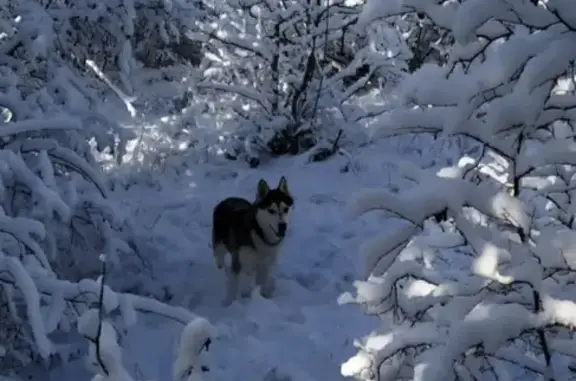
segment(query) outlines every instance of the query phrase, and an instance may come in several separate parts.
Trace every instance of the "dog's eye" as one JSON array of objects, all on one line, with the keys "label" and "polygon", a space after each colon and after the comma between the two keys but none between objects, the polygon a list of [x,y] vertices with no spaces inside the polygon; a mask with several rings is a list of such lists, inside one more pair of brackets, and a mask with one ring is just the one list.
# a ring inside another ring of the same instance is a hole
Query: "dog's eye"
[{"label": "dog's eye", "polygon": [[274,215],[275,213],[276,215],[276,210],[272,208],[269,208],[268,211],[269,213]]},{"label": "dog's eye", "polygon": [[289,208],[287,207],[286,206],[283,210],[283,213],[287,214],[289,212]]}]

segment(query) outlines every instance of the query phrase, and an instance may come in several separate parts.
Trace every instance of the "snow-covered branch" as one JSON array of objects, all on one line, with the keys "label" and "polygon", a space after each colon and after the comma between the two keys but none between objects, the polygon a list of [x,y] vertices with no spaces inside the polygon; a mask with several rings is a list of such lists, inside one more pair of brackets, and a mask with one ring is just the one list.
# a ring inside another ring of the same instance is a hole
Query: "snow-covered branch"
[{"label": "snow-covered branch", "polygon": [[567,47],[576,41],[576,8],[563,2],[490,2],[471,0],[459,3],[406,0],[384,4],[368,1],[358,22],[366,26],[374,19],[417,13],[453,36],[454,43],[445,63],[425,63],[399,85],[398,99],[376,118],[379,126],[375,139],[409,133],[430,133],[439,141],[457,135],[480,142],[484,150],[479,160],[472,160],[462,151],[458,166],[421,170],[414,164],[392,159],[416,185],[400,193],[373,190],[350,202],[356,216],[379,208],[400,219],[401,223],[363,247],[362,255],[367,265],[366,280],[358,281],[356,295],[344,294],[340,302],[361,304],[365,312],[379,315],[383,320],[396,319],[358,344],[359,353],[342,366],[342,374],[359,379],[384,380],[394,378],[415,380],[506,379],[523,371],[549,381],[574,377],[560,366],[576,359],[573,343],[575,300],[569,291],[576,275],[571,251],[574,245],[574,146],[574,51]]}]

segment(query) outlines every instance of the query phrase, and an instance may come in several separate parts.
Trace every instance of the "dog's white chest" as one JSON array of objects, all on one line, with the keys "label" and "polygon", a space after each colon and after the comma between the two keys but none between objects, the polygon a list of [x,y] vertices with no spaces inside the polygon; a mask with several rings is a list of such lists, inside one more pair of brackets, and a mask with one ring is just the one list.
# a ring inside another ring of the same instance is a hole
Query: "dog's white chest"
[{"label": "dog's white chest", "polygon": [[241,262],[249,267],[274,266],[277,260],[278,255],[282,245],[272,246],[268,245],[257,236],[254,234],[253,239],[254,247],[244,247],[240,250]]},{"label": "dog's white chest", "polygon": [[265,243],[261,238],[254,234],[253,240],[255,248],[256,255],[263,257],[276,258],[281,248],[282,243],[274,246],[271,246]]}]

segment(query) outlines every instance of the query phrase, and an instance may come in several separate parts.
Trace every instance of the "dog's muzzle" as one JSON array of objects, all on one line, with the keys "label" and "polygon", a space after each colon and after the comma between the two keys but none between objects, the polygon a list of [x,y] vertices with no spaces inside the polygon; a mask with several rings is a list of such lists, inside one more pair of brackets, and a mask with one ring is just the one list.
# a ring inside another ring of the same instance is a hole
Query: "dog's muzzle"
[{"label": "dog's muzzle", "polygon": [[277,232],[279,237],[285,237],[287,229],[287,224],[284,222],[282,222],[278,224],[278,232]]},{"label": "dog's muzzle", "polygon": [[278,238],[282,239],[285,237],[287,229],[287,224],[284,222],[282,222],[278,224],[278,228],[277,230],[271,225],[269,225],[270,228]]}]

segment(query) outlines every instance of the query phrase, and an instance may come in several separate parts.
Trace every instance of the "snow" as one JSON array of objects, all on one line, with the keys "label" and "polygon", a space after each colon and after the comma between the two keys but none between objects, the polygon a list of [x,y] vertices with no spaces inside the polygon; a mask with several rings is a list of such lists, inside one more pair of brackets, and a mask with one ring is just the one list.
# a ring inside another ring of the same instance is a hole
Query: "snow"
[{"label": "snow", "polygon": [[[15,64],[2,64],[1,101],[12,109],[0,137],[5,144],[0,154],[0,230],[7,235],[0,253],[1,318],[11,326],[3,331],[0,356],[26,366],[29,349],[46,364],[78,355],[83,360],[61,365],[49,377],[56,380],[89,379],[100,381],[306,380],[410,380],[414,381],[571,379],[575,350],[576,304],[574,300],[576,203],[573,122],[576,116],[574,76],[576,7],[567,0],[504,2],[497,0],[438,1],[434,0],[368,0],[358,15],[337,7],[307,9],[319,15],[311,24],[302,17],[302,4],[293,4],[277,14],[256,3],[248,9],[234,0],[216,1],[198,16],[189,1],[164,1],[161,12],[146,16],[132,0],[117,0],[119,13],[97,3],[83,20],[102,21],[113,40],[95,33],[90,23],[64,24],[61,34],[53,26],[85,10],[82,6],[55,13],[40,5],[25,7],[5,28],[19,31],[4,41],[1,55],[17,57]],[[279,263],[275,296],[267,300],[257,293],[224,308],[224,274],[216,268],[209,246],[212,208],[226,196],[253,198],[260,179],[274,183],[285,177],[297,204]],[[147,71],[136,65],[139,45],[151,25],[163,44],[177,43],[192,23],[212,51],[196,71],[186,67]],[[316,156],[333,148],[338,154],[321,163],[310,163],[310,152],[299,157],[268,158],[294,147],[270,145],[282,130],[317,134]],[[338,41],[351,49],[355,59],[344,68],[335,61],[332,76],[308,74],[314,61],[323,71],[329,46]],[[105,88],[132,125],[99,103]],[[139,74],[154,82],[176,79],[143,95]],[[359,97],[372,73],[377,73],[381,88]],[[64,46],[89,72],[70,67],[61,53]],[[408,46],[431,43],[427,59],[411,53]],[[410,151],[402,149],[398,135],[417,132]],[[347,86],[345,82],[368,64],[368,75]],[[88,37],[105,48],[101,53],[83,43]],[[342,132],[344,150],[328,140]],[[46,79],[32,81],[45,65]],[[376,127],[368,140],[363,127]],[[214,159],[223,153],[237,162]],[[431,41],[413,41],[417,32]],[[67,273],[67,260],[77,267]]]},{"label": "snow", "polygon": [[[147,172],[133,175],[131,167],[121,168],[111,175],[117,183],[111,196],[121,204],[122,212],[135,214],[135,233],[145,238],[158,254],[151,266],[154,279],[143,273],[141,282],[146,287],[159,288],[172,297],[169,304],[183,306],[208,319],[215,329],[215,336],[208,353],[210,370],[204,377],[208,380],[261,380],[267,377],[288,377],[295,380],[345,379],[340,373],[340,365],[354,353],[353,340],[366,334],[380,325],[377,318],[361,314],[355,306],[341,306],[337,300],[341,293],[353,290],[353,279],[358,279],[362,261],[358,260],[358,247],[368,236],[383,228],[386,218],[364,218],[357,220],[348,215],[346,205],[350,196],[362,186],[371,187],[389,186],[392,175],[386,167],[369,159],[384,148],[377,146],[353,154],[355,160],[368,164],[362,172],[340,172],[348,158],[339,156],[324,163],[310,164],[296,158],[279,159],[277,163],[258,169],[251,169],[242,163],[184,165],[148,179]],[[224,276],[215,266],[209,244],[212,209],[220,199],[233,195],[253,199],[260,177],[273,184],[282,176],[286,176],[295,204],[287,240],[279,260],[277,293],[271,301],[255,294],[248,300],[238,301],[228,308],[220,306],[224,291]],[[154,315],[139,315],[135,326],[131,327],[122,343],[125,368],[133,375],[138,374],[146,380],[172,380],[172,364],[184,326]],[[81,364],[68,365],[68,373],[77,367],[78,379],[88,379],[90,375]],[[53,380],[61,380],[63,369],[52,373]],[[124,295],[119,295],[116,302],[122,306]],[[120,184],[133,184],[127,190]]]}]

